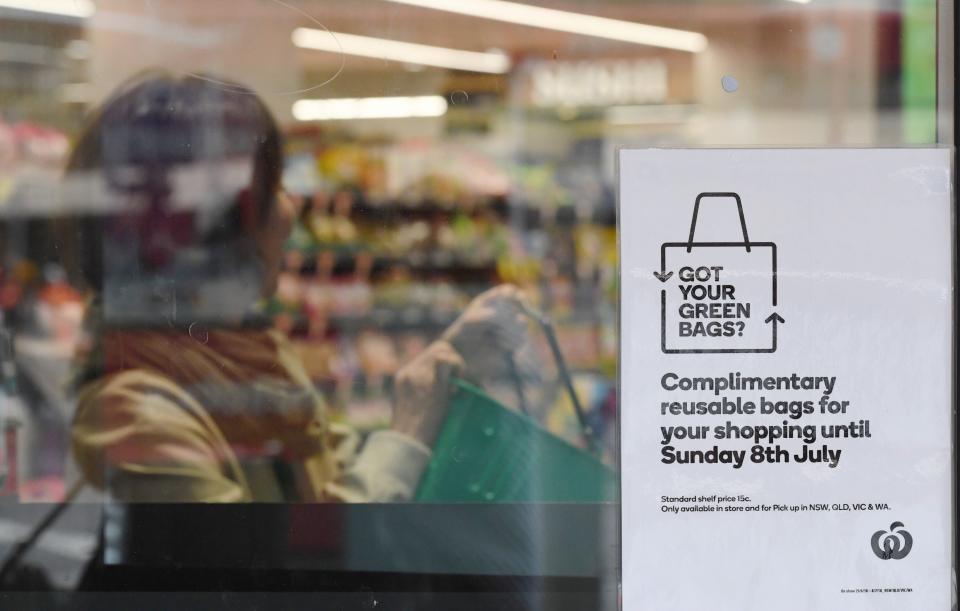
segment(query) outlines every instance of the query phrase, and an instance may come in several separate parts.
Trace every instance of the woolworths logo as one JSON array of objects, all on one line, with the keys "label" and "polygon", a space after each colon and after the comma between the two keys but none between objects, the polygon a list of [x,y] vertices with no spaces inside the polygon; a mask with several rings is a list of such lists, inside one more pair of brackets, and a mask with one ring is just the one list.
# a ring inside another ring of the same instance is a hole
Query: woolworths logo
[{"label": "woolworths logo", "polygon": [[913,544],[913,539],[910,533],[903,529],[904,525],[898,521],[891,524],[889,532],[881,530],[874,533],[871,539],[871,546],[874,553],[877,557],[883,560],[893,559],[898,560],[905,558],[911,551]]}]

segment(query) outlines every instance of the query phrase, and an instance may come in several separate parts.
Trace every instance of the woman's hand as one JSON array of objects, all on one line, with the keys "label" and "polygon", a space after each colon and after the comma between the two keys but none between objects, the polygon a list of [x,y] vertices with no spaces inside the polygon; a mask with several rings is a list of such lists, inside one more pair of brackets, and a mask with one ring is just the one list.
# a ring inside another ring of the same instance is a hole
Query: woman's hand
[{"label": "woman's hand", "polygon": [[463,362],[455,349],[447,342],[441,340],[434,343],[397,371],[394,381],[394,407],[392,429],[416,439],[431,448],[435,441],[446,416],[447,405],[450,397],[450,379],[462,370]]},{"label": "woman's hand", "polygon": [[507,355],[516,351],[526,341],[527,319],[522,308],[524,294],[514,285],[502,285],[486,291],[475,298],[461,315],[444,333],[442,338],[453,346],[465,361],[466,376],[475,379],[482,379],[492,375],[504,368]]}]

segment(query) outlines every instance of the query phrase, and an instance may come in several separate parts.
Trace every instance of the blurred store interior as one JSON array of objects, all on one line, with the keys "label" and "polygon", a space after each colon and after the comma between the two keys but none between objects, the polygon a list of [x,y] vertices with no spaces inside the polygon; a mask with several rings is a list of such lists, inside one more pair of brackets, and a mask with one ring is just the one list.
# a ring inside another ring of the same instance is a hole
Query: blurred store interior
[{"label": "blurred store interior", "polygon": [[[618,147],[895,146],[936,142],[936,7],[933,0],[572,0],[532,3],[443,0],[163,0],[0,0],[0,214],[4,227],[0,273],[5,424],[16,421],[17,487],[7,478],[3,494],[24,500],[55,501],[63,495],[70,478],[67,434],[73,407],[67,387],[77,346],[83,343],[84,296],[59,263],[58,243],[48,221],[63,211],[54,189],[85,115],[128,78],[148,68],[217,76],[246,84],[262,96],[284,128],[287,148],[286,189],[304,202],[304,212],[286,247],[283,277],[269,309],[276,325],[294,338],[336,417],[364,432],[385,426],[390,416],[390,375],[441,331],[476,293],[501,282],[516,283],[553,322],[579,397],[604,442],[608,462],[616,456],[617,262],[615,155]],[[533,328],[531,347],[518,366],[532,388],[530,411],[545,428],[578,444],[578,425],[546,346]]]}]

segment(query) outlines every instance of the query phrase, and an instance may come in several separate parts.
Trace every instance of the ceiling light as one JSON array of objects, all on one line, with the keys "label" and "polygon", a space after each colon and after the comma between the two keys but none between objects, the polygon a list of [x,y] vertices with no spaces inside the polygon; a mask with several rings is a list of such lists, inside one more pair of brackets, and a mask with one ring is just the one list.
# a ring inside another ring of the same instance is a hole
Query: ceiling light
[{"label": "ceiling light", "polygon": [[88,18],[93,16],[95,12],[95,7],[92,0],[0,0],[0,9],[12,9],[61,16],[77,18]]},{"label": "ceiling light", "polygon": [[292,35],[293,43],[298,47],[308,49],[429,66],[468,71],[501,74],[509,71],[511,64],[509,57],[502,53],[494,52],[476,52],[349,34],[309,28],[297,28]]},{"label": "ceiling light", "polygon": [[707,38],[701,33],[632,22],[535,6],[502,0],[387,0],[396,3],[450,12],[504,22],[626,42],[692,52],[702,52],[707,47]]},{"label": "ceiling light", "polygon": [[426,117],[438,117],[446,114],[448,106],[444,96],[413,96],[404,97],[352,98],[324,99],[303,99],[294,103],[292,111],[295,118],[302,121],[421,118]]}]

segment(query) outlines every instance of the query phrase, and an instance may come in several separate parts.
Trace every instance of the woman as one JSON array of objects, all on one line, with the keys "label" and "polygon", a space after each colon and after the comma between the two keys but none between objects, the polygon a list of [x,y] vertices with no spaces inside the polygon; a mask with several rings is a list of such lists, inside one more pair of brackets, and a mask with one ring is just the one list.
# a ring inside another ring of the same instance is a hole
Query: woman
[{"label": "woman", "polygon": [[245,87],[199,78],[149,74],[121,88],[95,116],[75,146],[67,171],[68,194],[97,210],[80,222],[73,234],[78,252],[71,268],[93,295],[90,319],[92,339],[72,433],[74,455],[86,480],[124,501],[397,501],[411,499],[443,421],[451,377],[492,353],[509,349],[523,333],[515,288],[502,286],[478,297],[454,325],[396,375],[391,429],[372,434],[358,455],[349,432],[329,422],[322,401],[287,342],[257,315],[256,301],[275,291],[284,244],[297,213],[297,203],[281,190],[282,144],[278,127],[261,101]]}]

